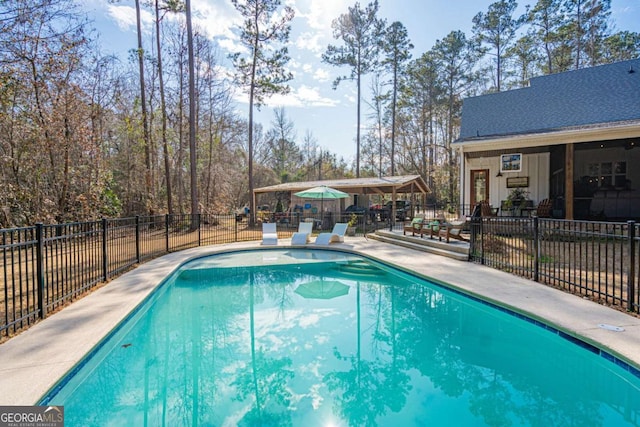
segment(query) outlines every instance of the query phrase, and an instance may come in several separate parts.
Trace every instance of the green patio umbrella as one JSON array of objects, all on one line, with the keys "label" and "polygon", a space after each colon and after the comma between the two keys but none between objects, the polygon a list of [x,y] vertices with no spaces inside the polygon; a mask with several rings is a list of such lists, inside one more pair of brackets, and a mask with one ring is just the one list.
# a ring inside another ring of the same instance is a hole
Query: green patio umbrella
[{"label": "green patio umbrella", "polygon": [[337,280],[314,280],[316,281],[307,282],[299,285],[295,290],[296,293],[305,298],[314,299],[330,299],[348,294],[349,290],[349,286]]},{"label": "green patio umbrella", "polygon": [[321,199],[321,215],[323,211],[323,200],[328,199],[333,199],[348,198],[349,194],[333,188],[324,185],[322,186],[315,187],[295,193],[294,195],[302,198],[317,199]]}]

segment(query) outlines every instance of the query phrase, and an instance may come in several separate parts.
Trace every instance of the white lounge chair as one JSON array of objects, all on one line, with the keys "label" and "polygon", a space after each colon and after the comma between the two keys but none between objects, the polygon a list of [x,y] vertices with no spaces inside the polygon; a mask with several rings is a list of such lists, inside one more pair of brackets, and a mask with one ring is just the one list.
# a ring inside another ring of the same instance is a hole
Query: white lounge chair
[{"label": "white lounge chair", "polygon": [[262,226],[263,239],[262,240],[262,245],[277,245],[278,241],[277,231],[276,227],[276,223],[263,223]]},{"label": "white lounge chair", "polygon": [[344,236],[347,230],[348,224],[344,223],[336,223],[333,228],[332,232],[328,233],[320,233],[317,237],[315,241],[315,245],[326,245],[332,243],[339,243],[344,242]]},{"label": "white lounge chair", "polygon": [[310,238],[313,228],[313,222],[300,222],[298,231],[292,235],[291,242],[292,245],[304,245],[310,242]]}]

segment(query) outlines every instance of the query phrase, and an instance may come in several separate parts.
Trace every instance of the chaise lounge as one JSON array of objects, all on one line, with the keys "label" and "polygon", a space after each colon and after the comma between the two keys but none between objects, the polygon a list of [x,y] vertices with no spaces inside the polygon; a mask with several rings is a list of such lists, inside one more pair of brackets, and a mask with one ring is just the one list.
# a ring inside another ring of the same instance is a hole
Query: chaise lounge
[{"label": "chaise lounge", "polygon": [[262,223],[262,245],[277,245],[278,241],[276,223]]},{"label": "chaise lounge", "polygon": [[300,222],[298,231],[292,235],[291,242],[292,245],[304,245],[310,242],[310,238],[313,228],[313,222]]},{"label": "chaise lounge", "polygon": [[344,223],[336,223],[333,228],[332,232],[322,233],[318,235],[315,241],[315,245],[326,245],[332,243],[344,243],[344,236],[347,230],[348,224]]}]

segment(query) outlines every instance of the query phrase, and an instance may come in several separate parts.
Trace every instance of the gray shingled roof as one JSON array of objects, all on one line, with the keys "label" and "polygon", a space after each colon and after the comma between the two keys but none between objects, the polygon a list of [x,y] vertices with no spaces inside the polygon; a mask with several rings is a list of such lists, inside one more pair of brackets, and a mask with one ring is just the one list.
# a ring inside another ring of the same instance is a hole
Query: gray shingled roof
[{"label": "gray shingled roof", "polygon": [[530,87],[497,93],[468,98],[463,101],[461,130],[458,142],[469,141],[479,137],[514,135],[523,133],[546,132],[572,127],[640,119],[640,59],[637,59],[556,74],[531,78]]},{"label": "gray shingled roof", "polygon": [[428,186],[420,175],[404,175],[400,176],[352,178],[298,182],[290,182],[254,189],[254,194],[282,191],[299,191],[318,186],[325,185],[348,193],[357,194],[381,194],[392,193],[393,189],[399,193],[408,193],[413,192],[426,194],[430,191]]}]

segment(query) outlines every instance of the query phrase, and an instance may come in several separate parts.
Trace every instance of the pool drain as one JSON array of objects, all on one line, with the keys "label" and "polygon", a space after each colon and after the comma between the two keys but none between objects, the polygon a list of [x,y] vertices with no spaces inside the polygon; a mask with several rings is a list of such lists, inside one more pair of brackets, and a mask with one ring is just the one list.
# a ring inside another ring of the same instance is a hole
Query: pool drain
[{"label": "pool drain", "polygon": [[600,324],[597,326],[603,329],[612,331],[617,332],[621,332],[625,330],[623,327],[616,326],[612,325],[604,324]]}]

